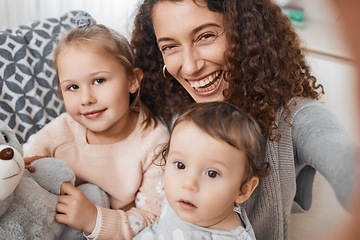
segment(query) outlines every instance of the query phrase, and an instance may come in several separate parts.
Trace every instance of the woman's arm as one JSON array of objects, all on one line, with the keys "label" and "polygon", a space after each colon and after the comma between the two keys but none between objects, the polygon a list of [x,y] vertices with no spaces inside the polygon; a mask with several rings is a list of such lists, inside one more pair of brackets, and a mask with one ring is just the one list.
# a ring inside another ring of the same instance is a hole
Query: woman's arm
[{"label": "woman's arm", "polygon": [[294,146],[295,160],[298,165],[307,164],[311,166],[322,174],[332,186],[339,201],[345,206],[349,200],[352,190],[355,177],[354,167],[355,151],[356,147],[354,142],[348,135],[346,131],[334,114],[322,106],[316,105],[312,105],[303,109],[296,114],[293,121],[292,130],[293,142]]}]

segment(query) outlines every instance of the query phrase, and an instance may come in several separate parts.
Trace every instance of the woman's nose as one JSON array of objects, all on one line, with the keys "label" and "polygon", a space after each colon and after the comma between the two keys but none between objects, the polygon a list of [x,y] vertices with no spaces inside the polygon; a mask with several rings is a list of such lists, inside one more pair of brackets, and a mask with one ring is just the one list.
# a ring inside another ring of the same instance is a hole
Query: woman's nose
[{"label": "woman's nose", "polygon": [[201,56],[201,53],[197,48],[193,47],[188,47],[190,48],[185,49],[183,53],[182,66],[182,70],[187,76],[191,76],[196,74],[199,70],[201,70],[204,65],[205,61],[204,60]]}]

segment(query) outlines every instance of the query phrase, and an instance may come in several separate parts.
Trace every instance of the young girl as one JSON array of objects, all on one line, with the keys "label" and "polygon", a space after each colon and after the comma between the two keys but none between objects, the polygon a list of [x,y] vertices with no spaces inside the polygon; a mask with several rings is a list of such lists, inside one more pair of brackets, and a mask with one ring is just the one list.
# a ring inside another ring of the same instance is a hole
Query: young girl
[{"label": "young girl", "polygon": [[143,75],[141,70],[133,67],[133,54],[126,39],[117,33],[101,25],[86,25],[73,30],[60,42],[55,54],[55,64],[57,73],[59,92],[64,101],[66,112],[61,115],[31,137],[25,148],[25,157],[38,156],[49,156],[61,159],[67,162],[76,174],[76,185],[90,182],[102,188],[109,196],[111,209],[94,206],[76,187],[68,183],[62,184],[61,188],[62,194],[58,198],[56,221],[66,224],[76,229],[84,231],[88,238],[105,239],[130,239],[141,230],[152,223],[158,218],[163,200],[162,185],[162,168],[151,163],[157,146],[168,141],[169,134],[167,128],[154,118],[150,116],[138,101],[139,91],[139,85]]},{"label": "young girl", "polygon": [[253,230],[244,209],[239,205],[248,199],[259,183],[259,178],[266,176],[269,170],[268,163],[262,161],[262,136],[260,128],[254,120],[238,108],[224,102],[212,102],[195,104],[175,121],[168,147],[164,151],[164,160],[166,160],[164,180],[164,186],[166,198],[160,219],[153,225],[147,228],[134,238],[137,239],[175,239],[171,237],[176,235],[181,239],[255,239]]}]

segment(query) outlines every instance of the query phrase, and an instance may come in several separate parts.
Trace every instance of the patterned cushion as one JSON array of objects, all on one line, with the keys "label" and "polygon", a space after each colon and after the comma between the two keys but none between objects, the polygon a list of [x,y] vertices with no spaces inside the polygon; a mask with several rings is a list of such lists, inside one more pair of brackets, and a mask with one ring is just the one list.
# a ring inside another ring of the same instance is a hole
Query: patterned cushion
[{"label": "patterned cushion", "polygon": [[47,123],[64,111],[62,103],[58,98],[57,93],[56,74],[53,65],[53,56],[54,50],[60,38],[64,36],[69,30],[76,27],[75,20],[76,11],[72,11],[59,18],[51,18],[37,21],[26,25],[22,25],[14,29],[0,29],[0,119],[8,124],[15,132],[17,137],[21,143],[26,142],[29,137]]}]

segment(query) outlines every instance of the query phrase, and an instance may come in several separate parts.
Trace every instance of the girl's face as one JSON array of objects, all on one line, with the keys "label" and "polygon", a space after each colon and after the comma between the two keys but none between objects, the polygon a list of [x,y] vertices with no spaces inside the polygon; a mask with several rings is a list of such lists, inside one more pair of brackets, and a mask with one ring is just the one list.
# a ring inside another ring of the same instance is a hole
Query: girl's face
[{"label": "girl's face", "polygon": [[110,136],[121,135],[129,124],[129,94],[137,91],[139,81],[134,77],[128,77],[124,67],[113,58],[105,54],[100,54],[93,51],[89,51],[84,47],[80,48],[74,47],[68,47],[58,55],[58,74],[60,86],[66,109],[72,118],[79,123],[87,128],[87,135],[92,134],[96,134],[104,136]]},{"label": "girl's face", "polygon": [[222,92],[228,85],[223,79],[223,72],[225,64],[225,59],[224,55],[227,48],[227,43],[226,36],[224,32],[223,15],[220,13],[213,12],[208,9],[205,1],[198,1],[201,5],[197,5],[191,0],[185,0],[180,2],[170,1],[159,1],[155,6],[153,10],[152,17],[153,25],[157,39],[158,46],[162,54],[167,70],[189,93],[196,102],[222,101],[224,98]]}]

